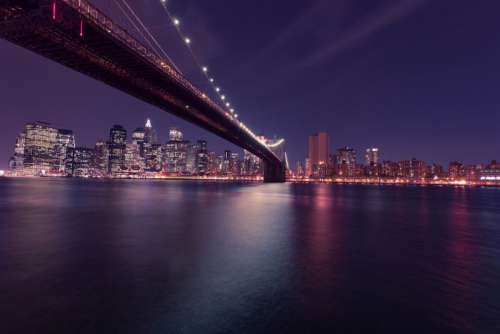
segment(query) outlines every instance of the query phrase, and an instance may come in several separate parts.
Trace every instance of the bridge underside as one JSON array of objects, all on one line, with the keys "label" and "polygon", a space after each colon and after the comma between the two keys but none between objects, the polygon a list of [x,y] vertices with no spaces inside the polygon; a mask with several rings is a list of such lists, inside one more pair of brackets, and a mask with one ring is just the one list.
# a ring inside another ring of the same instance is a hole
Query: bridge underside
[{"label": "bridge underside", "polygon": [[[265,162],[265,182],[285,182],[284,164],[268,149],[240,127],[239,123],[219,110],[209,101],[187,85],[179,84],[178,73],[170,74],[133,49],[104,26],[100,25],[63,1],[43,0],[0,0],[0,37],[102,82],[197,125],[251,152],[259,157]],[[56,12],[52,6],[57,5]]]}]

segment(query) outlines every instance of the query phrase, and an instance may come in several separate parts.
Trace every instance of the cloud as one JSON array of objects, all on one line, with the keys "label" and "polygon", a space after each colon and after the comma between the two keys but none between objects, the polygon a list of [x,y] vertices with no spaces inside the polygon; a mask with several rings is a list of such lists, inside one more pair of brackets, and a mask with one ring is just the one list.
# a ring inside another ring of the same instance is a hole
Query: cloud
[{"label": "cloud", "polygon": [[335,38],[333,41],[326,40],[323,47],[319,48],[313,52],[300,63],[301,66],[308,66],[320,63],[325,60],[333,58],[340,53],[353,48],[374,35],[386,27],[402,19],[412,13],[428,1],[426,0],[406,0],[400,1],[396,4],[382,8],[371,15],[357,25],[346,31],[338,36],[331,36]]},{"label": "cloud", "polygon": [[[297,17],[272,40],[266,48],[262,49],[249,65],[261,64],[266,61],[271,63],[276,71],[283,72],[316,66],[333,59],[341,53],[358,46],[387,27],[413,13],[429,0],[386,0],[371,5],[368,10],[362,6],[363,1],[343,0],[320,0],[314,2]],[[278,63],[278,67],[273,66]]]}]

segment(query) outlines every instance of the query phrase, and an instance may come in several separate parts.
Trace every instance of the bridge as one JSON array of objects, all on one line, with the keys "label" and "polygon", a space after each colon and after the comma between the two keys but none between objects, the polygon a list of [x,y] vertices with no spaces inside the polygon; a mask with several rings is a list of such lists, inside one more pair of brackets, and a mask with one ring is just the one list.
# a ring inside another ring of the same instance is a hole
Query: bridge
[{"label": "bridge", "polygon": [[258,136],[233,114],[227,111],[196,87],[176,69],[170,61],[161,57],[135,38],[88,1],[84,0],[0,0],[0,37],[11,42],[118,89],[126,93],[207,130],[247,150],[262,159],[264,163],[264,181],[269,182],[285,182],[285,165]]}]

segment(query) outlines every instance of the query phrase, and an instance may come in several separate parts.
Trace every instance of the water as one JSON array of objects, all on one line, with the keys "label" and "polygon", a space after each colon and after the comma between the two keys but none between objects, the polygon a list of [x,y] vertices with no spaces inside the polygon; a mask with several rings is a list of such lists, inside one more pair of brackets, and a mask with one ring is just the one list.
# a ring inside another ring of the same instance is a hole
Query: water
[{"label": "water", "polygon": [[139,181],[98,181],[54,179],[0,179],[0,333],[376,333],[500,333],[500,189],[477,189],[422,187],[390,187],[281,184],[237,184]]}]

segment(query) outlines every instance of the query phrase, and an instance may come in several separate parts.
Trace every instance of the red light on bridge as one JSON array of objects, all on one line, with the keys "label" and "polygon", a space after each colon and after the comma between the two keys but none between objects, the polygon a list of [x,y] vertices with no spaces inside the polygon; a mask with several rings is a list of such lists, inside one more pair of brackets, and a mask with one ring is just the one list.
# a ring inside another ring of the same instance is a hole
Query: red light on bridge
[{"label": "red light on bridge", "polygon": [[54,1],[52,5],[52,17],[54,21],[56,18],[56,1]]},{"label": "red light on bridge", "polygon": [[80,23],[80,37],[83,37],[84,29],[83,24],[83,20],[81,20]]}]

